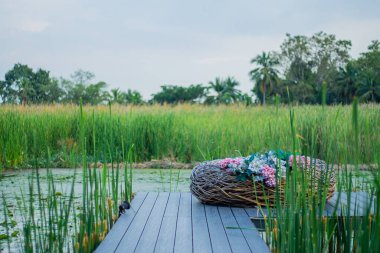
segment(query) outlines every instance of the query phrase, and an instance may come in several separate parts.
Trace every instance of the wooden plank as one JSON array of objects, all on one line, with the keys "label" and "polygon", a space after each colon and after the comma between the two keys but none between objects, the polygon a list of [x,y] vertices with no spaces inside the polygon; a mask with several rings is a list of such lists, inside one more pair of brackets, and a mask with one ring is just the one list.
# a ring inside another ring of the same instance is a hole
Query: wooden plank
[{"label": "wooden plank", "polygon": [[360,200],[363,201],[369,200],[369,194],[366,192],[357,192],[357,195]]},{"label": "wooden plank", "polygon": [[212,250],[209,232],[205,211],[205,208],[203,204],[193,196],[192,197],[192,214],[193,236],[193,248],[194,252],[204,253],[208,253],[212,252]]},{"label": "wooden plank", "polygon": [[[369,202],[369,197],[368,193],[362,192],[351,192],[350,215],[351,216],[359,216],[364,215],[367,211],[368,204],[366,203],[367,199]],[[326,203],[325,211],[329,217],[330,216],[333,215],[333,211],[335,206],[338,206],[337,211],[337,215],[341,216],[342,215],[346,215],[348,206],[347,197],[348,194],[344,192],[341,193],[341,197],[338,204],[337,200],[339,193],[335,192],[331,199]],[[373,209],[373,205],[372,207],[372,211]],[[356,209],[356,214],[355,212]]]},{"label": "wooden plank", "polygon": [[180,193],[176,192],[170,193],[169,199],[167,205],[160,229],[159,236],[158,236],[154,252],[165,253],[169,252],[173,252],[174,248],[175,235],[178,212]]},{"label": "wooden plank", "polygon": [[351,199],[350,208],[351,211],[350,216],[361,216],[363,213],[363,209],[360,203],[361,203],[360,199],[357,193],[358,192],[351,192],[350,199]]},{"label": "wooden plank", "polygon": [[336,208],[336,214],[339,215],[340,215],[340,202],[337,202],[338,196],[339,195],[338,192],[334,192],[334,195],[327,201],[325,209],[327,212],[329,216],[330,216],[334,215],[334,211]]},{"label": "wooden plank", "polygon": [[140,238],[135,251],[137,253],[141,252],[142,253],[154,252],[154,248],[157,240],[163,217],[164,213],[166,209],[167,203],[169,196],[169,192],[163,192],[159,194],[148,220],[146,224],[143,232]]},{"label": "wooden plank", "polygon": [[191,216],[192,212],[191,207],[192,207],[191,198],[191,193],[180,193],[180,199],[178,212],[178,216],[176,230],[174,249],[174,252],[189,253],[193,252],[192,241],[192,220]]},{"label": "wooden plank", "polygon": [[373,196],[370,194],[366,192],[358,192],[357,194],[360,200],[360,203],[362,207],[363,212],[365,215],[368,211],[368,208],[370,212],[373,213],[375,212],[375,207],[374,209],[376,199],[375,196]]},{"label": "wooden plank", "polygon": [[347,199],[347,193],[345,192],[341,192],[340,201],[339,201],[341,209],[341,211],[340,215],[344,215],[347,214],[348,208],[350,208],[346,205],[348,204]]},{"label": "wooden plank", "polygon": [[218,210],[217,206],[215,206],[205,205],[206,218],[207,220],[210,236],[211,244],[213,251],[218,253],[231,252],[231,248],[228,242],[227,236],[224,229]]},{"label": "wooden plank", "polygon": [[262,239],[259,233],[250,219],[250,217],[246,211],[242,208],[231,208],[231,209],[236,220],[239,226],[248,229],[242,229],[242,232],[252,252],[270,252],[269,248],[265,242]]},{"label": "wooden plank", "polygon": [[251,218],[258,217],[268,216],[268,209],[266,207],[258,208],[260,207],[256,207],[252,208],[244,208],[245,210]]},{"label": "wooden plank", "polygon": [[[250,248],[247,243],[241,229],[235,229],[239,226],[232,212],[230,207],[218,207],[218,209],[223,225],[225,229],[228,240],[231,247],[232,252],[237,252],[242,253],[247,252],[251,252]],[[225,227],[234,227],[233,229],[229,229]]]},{"label": "wooden plank", "polygon": [[346,192],[342,192],[341,203],[342,209],[343,207],[342,214],[343,216],[347,216],[348,213],[350,217],[351,216],[355,216],[359,215],[358,210],[358,206],[357,208],[358,203],[357,196],[356,192],[352,192],[350,193]]},{"label": "wooden plank", "polygon": [[95,251],[99,253],[104,252],[106,253],[114,251],[133,220],[136,214],[139,210],[145,199],[148,193],[143,193],[139,192],[141,193],[137,193],[133,200],[131,202],[131,209],[127,210],[125,214],[121,215],[107,235],[106,237],[97,248]]},{"label": "wooden plank", "polygon": [[135,249],[149,217],[151,213],[153,207],[157,199],[158,195],[157,193],[149,192],[144,202],[137,213],[132,223],[124,235],[117,248],[115,252],[133,252]]}]

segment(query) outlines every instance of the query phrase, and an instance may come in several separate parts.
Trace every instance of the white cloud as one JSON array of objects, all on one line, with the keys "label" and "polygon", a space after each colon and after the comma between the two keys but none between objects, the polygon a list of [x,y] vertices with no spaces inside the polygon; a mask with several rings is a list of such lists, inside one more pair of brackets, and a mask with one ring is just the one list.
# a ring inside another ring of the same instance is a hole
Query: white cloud
[{"label": "white cloud", "polygon": [[51,25],[49,22],[41,20],[29,20],[18,25],[17,28],[22,31],[33,33],[39,33],[44,31]]}]

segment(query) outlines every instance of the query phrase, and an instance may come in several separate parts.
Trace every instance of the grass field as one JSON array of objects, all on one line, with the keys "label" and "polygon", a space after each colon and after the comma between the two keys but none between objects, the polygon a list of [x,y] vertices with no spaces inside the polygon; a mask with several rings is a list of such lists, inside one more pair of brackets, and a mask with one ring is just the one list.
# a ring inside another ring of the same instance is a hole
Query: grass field
[{"label": "grass field", "polygon": [[[357,191],[357,183],[363,182],[361,188],[377,196],[380,188],[380,105],[360,105],[355,104],[349,107],[338,106],[332,107],[314,106],[280,107],[270,106],[266,107],[222,106],[208,107],[192,105],[168,106],[120,107],[33,106],[29,107],[15,106],[0,106],[0,153],[2,168],[16,168],[33,167],[28,183],[26,194],[17,194],[17,208],[8,204],[2,191],[2,217],[4,245],[9,250],[13,241],[13,212],[22,219],[16,241],[25,252],[33,252],[37,249],[48,252],[92,252],[111,228],[117,218],[118,204],[125,199],[131,200],[133,190],[132,185],[133,178],[132,161],[168,158],[186,162],[243,154],[279,148],[324,159],[328,163],[342,166],[337,179],[336,191]],[[268,217],[266,224],[267,241],[273,252],[365,252],[378,252],[380,244],[377,239],[380,234],[380,201],[378,197],[373,204],[375,212],[370,214],[370,207],[359,222],[351,223],[348,219],[343,228],[336,218],[321,224],[323,206],[316,203],[325,203],[327,188],[320,180],[320,191],[315,195],[307,193],[308,180],[302,170],[295,169],[287,179],[284,202],[276,201],[277,218]],[[45,177],[39,173],[40,167],[51,168],[57,167],[82,167],[80,175],[81,191],[75,190],[76,170],[69,181],[68,194],[64,199],[56,190],[59,182],[50,169],[46,170],[46,182],[40,181]],[[162,191],[167,180],[171,191],[179,183],[179,174],[167,178],[160,172],[155,180],[162,182]],[[368,177],[355,178],[359,164],[373,164],[377,170],[372,170]],[[89,164],[99,162],[111,163],[110,169],[103,163],[100,170],[91,169]],[[73,229],[75,234],[71,238],[68,231]],[[354,169],[346,169],[350,163]],[[349,210],[343,216],[350,217]],[[42,187],[42,183],[48,185],[47,189]],[[73,204],[75,199],[80,202]]]},{"label": "grass field", "polygon": [[[121,153],[123,142],[125,146],[135,145],[137,161],[168,158],[183,162],[200,161],[211,157],[216,158],[280,148],[286,150],[292,150],[292,139],[289,121],[289,108],[283,107],[267,106],[269,107],[221,106],[178,105],[180,106],[148,106],[136,107],[110,106],[84,107],[84,137],[86,141],[88,157],[96,156],[102,161],[116,159]],[[0,160],[3,168],[11,168],[28,167],[31,163],[32,157],[36,157],[43,165],[49,148],[54,167],[67,167],[68,154],[79,149],[78,141],[80,133],[79,120],[79,107],[75,106],[52,105],[54,106],[0,106]],[[305,154],[307,150],[314,150],[319,158],[326,159],[327,149],[333,149],[334,163],[342,162],[353,163],[355,158],[361,163],[372,163],[377,150],[380,150],[380,105],[360,105],[358,118],[359,154],[357,158],[352,155],[355,143],[351,106],[324,107],[320,106],[294,106],[294,121],[296,133],[296,150]],[[112,156],[102,157],[101,154],[109,153],[112,149]],[[92,148],[94,139],[97,147],[96,151]]]}]

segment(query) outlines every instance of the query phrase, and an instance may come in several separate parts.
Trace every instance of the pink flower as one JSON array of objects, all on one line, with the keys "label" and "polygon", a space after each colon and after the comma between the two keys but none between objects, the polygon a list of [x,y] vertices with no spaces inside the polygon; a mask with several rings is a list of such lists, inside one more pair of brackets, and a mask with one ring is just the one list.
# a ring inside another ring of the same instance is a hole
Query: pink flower
[{"label": "pink flower", "polygon": [[267,165],[264,165],[262,168],[262,175],[264,179],[265,184],[271,187],[275,187],[276,186],[275,169]]},{"label": "pink flower", "polygon": [[262,176],[265,178],[269,178],[275,175],[275,169],[266,164],[262,167]]},{"label": "pink flower", "polygon": [[270,178],[265,180],[265,184],[270,187],[275,187],[276,186],[276,182],[275,178]]},{"label": "pink flower", "polygon": [[218,164],[221,168],[227,168],[229,164],[233,164],[238,165],[241,163],[242,159],[243,158],[226,158],[224,159],[219,161]]},{"label": "pink flower", "polygon": [[[311,160],[310,157],[301,156],[297,155],[296,157],[296,161],[297,165],[301,166],[304,167],[302,166],[310,167]],[[289,162],[290,166],[294,166],[293,165],[294,156],[292,154],[289,158]]]}]

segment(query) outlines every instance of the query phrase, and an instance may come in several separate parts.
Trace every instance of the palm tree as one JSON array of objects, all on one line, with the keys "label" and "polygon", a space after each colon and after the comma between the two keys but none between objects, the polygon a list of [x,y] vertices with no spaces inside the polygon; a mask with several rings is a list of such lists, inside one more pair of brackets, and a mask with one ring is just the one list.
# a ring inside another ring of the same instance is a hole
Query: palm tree
[{"label": "palm tree", "polygon": [[227,77],[224,81],[224,86],[225,90],[224,91],[225,103],[229,104],[230,103],[239,101],[241,98],[241,92],[235,87],[239,86],[239,82],[232,77]]},{"label": "palm tree", "polygon": [[115,88],[117,89],[112,89],[110,90],[112,97],[112,102],[117,103],[122,103],[122,93],[119,88]]},{"label": "palm tree", "polygon": [[333,87],[333,89],[342,100],[344,99],[346,104],[350,103],[355,95],[356,91],[356,86],[358,73],[357,70],[351,62],[349,62],[346,66],[345,68],[340,68],[337,79],[336,86]]},{"label": "palm tree", "polygon": [[216,94],[215,96],[207,96],[206,101],[204,102],[209,103],[222,104],[220,103],[228,104],[239,101],[241,97],[241,92],[237,89],[236,88],[239,84],[239,82],[232,77],[228,77],[225,79],[217,78],[216,77],[214,81],[210,81],[209,84],[208,90],[212,89]]},{"label": "palm tree", "polygon": [[374,71],[370,70],[368,70],[364,75],[359,85],[358,90],[358,94],[360,98],[360,99],[371,102],[379,102],[380,100],[380,82],[375,80],[375,75]]},{"label": "palm tree", "polygon": [[209,84],[210,86],[208,87],[209,91],[210,89],[217,93],[216,94],[215,96],[208,96],[206,100],[207,101],[209,101],[209,103],[214,103],[218,104],[222,102],[221,99],[223,92],[224,88],[223,81],[221,78],[215,78],[215,80],[214,81],[210,81]]},{"label": "palm tree", "polygon": [[277,81],[278,75],[278,70],[274,67],[279,64],[279,61],[270,53],[263,52],[262,54],[257,56],[251,60],[251,63],[258,65],[258,67],[249,72],[252,81],[256,83],[254,88],[257,94],[260,92],[262,95],[262,102],[264,106],[265,104],[266,96],[268,92],[271,92],[275,85]]},{"label": "palm tree", "polygon": [[138,105],[143,103],[143,100],[142,96],[139,92],[134,90],[128,89],[128,91],[123,93],[123,99],[126,104],[129,104]]}]

